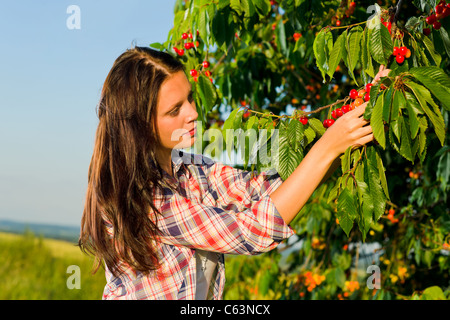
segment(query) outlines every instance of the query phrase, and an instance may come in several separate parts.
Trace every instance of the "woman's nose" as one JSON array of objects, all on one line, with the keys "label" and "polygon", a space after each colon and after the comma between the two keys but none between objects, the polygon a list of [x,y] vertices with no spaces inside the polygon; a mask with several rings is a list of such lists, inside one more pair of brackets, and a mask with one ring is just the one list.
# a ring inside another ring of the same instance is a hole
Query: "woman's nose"
[{"label": "woman's nose", "polygon": [[187,116],[187,122],[189,122],[196,121],[198,117],[198,112],[197,114],[196,106],[195,102],[191,103],[190,102],[189,112]]}]

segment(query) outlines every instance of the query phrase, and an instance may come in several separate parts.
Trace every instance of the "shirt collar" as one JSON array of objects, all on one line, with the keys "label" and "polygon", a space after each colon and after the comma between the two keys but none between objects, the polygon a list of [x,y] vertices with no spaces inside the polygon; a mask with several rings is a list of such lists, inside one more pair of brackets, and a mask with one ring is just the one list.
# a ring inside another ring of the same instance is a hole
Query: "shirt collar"
[{"label": "shirt collar", "polygon": [[184,159],[186,155],[183,151],[179,150],[175,150],[177,151],[173,151],[172,156],[172,164],[174,173],[177,173],[180,169],[183,163],[183,159]]}]

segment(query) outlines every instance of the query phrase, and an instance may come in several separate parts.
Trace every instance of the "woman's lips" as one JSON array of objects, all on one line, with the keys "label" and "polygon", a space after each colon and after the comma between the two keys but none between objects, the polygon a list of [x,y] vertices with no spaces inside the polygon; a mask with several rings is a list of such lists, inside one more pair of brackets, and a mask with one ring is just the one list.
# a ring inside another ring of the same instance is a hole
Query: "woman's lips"
[{"label": "woman's lips", "polygon": [[193,129],[188,132],[188,133],[190,136],[194,136],[196,132],[196,128],[193,128]]}]

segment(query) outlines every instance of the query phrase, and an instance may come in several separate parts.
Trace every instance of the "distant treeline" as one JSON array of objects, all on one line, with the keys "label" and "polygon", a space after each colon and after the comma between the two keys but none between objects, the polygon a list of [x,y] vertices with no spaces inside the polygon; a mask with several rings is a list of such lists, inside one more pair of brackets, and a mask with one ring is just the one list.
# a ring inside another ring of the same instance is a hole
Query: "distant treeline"
[{"label": "distant treeline", "polygon": [[0,231],[19,234],[22,234],[27,231],[30,231],[37,236],[41,236],[47,238],[65,240],[73,242],[78,240],[80,230],[79,227],[65,226],[47,224],[29,223],[6,220],[0,220]]}]

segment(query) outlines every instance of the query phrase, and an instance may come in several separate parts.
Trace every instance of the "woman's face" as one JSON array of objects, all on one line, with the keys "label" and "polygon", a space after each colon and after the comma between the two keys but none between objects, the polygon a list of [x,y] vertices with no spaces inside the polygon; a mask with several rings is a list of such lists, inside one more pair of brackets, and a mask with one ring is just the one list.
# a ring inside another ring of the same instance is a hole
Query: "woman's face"
[{"label": "woman's face", "polygon": [[156,115],[156,123],[159,134],[159,138],[164,152],[170,151],[176,149],[188,148],[193,146],[196,128],[196,121],[198,117],[195,104],[193,100],[191,86],[184,72],[180,71],[172,75],[165,80],[160,89],[157,106]]}]

